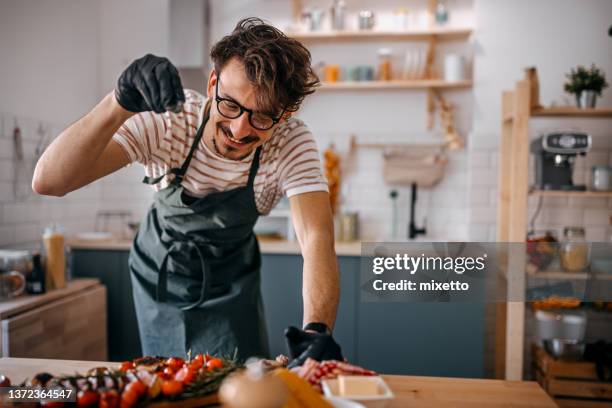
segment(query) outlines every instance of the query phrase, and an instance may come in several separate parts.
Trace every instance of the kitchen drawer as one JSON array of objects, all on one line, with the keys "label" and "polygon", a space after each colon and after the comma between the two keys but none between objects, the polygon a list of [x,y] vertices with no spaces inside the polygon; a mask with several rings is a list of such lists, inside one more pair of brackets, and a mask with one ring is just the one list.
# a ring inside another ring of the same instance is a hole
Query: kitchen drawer
[{"label": "kitchen drawer", "polygon": [[74,293],[68,296],[5,319],[1,321],[2,335],[1,348],[1,357],[17,357],[86,360],[103,361],[107,360],[106,309],[106,288],[100,284],[88,289]]}]

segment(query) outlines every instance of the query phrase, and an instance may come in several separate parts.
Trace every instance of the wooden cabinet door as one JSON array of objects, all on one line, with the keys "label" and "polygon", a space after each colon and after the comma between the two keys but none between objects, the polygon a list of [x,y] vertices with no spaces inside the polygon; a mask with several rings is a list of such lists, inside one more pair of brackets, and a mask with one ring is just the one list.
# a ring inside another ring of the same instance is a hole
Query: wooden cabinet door
[{"label": "wooden cabinet door", "polygon": [[39,358],[103,361],[107,361],[107,341],[106,288],[102,286],[96,286],[90,289],[81,291],[69,296],[7,319],[2,320],[2,357]]}]

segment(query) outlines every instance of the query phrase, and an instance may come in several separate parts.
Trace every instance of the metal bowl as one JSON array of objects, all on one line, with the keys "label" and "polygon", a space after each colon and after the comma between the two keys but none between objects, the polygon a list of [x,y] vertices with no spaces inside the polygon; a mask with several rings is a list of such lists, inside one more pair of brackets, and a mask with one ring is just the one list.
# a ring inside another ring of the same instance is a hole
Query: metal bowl
[{"label": "metal bowl", "polygon": [[555,338],[551,339],[547,339],[543,340],[543,344],[546,351],[552,356],[557,359],[571,361],[582,360],[585,349],[585,343],[582,341],[571,339],[564,339]]}]

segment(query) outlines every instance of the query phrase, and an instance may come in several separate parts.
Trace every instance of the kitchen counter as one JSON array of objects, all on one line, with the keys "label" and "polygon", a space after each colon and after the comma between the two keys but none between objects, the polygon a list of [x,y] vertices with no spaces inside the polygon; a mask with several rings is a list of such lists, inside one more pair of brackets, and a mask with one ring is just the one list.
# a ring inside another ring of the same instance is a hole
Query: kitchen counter
[{"label": "kitchen counter", "polygon": [[[510,407],[553,408],[557,406],[536,382],[432,377],[385,375],[385,379],[395,395],[395,399],[389,407],[412,407],[416,408],[445,407],[469,408],[480,407],[495,408]],[[89,368],[100,366],[112,366],[118,363],[56,360],[9,358],[0,358],[0,372],[10,378],[14,385],[39,372],[46,371],[55,374],[78,372],[84,373]]]},{"label": "kitchen counter", "polygon": [[[68,246],[74,249],[105,250],[123,250],[128,251],[131,247],[133,241],[126,239],[108,239],[90,240],[73,237],[67,240]],[[263,254],[301,254],[301,250],[297,241],[273,240],[259,239],[260,249]],[[361,241],[354,241],[352,242],[335,242],[337,256],[361,256]]]}]

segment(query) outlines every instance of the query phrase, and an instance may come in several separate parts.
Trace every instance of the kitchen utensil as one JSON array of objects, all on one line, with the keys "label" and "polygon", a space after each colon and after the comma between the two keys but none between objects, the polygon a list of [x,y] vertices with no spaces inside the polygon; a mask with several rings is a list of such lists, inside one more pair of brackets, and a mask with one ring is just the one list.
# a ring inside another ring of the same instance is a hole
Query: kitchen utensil
[{"label": "kitchen utensil", "polygon": [[375,24],[375,16],[372,10],[361,10],[358,15],[358,26],[360,30],[368,30],[373,28]]},{"label": "kitchen utensil", "polygon": [[18,296],[24,292],[26,285],[26,276],[31,272],[32,266],[32,259],[31,255],[28,251],[16,250],[0,250],[0,301],[9,299]]},{"label": "kitchen utensil", "polygon": [[541,341],[555,338],[568,339],[580,341],[584,340],[586,328],[586,318],[583,313],[574,311],[570,312],[537,310],[535,314],[536,325],[535,330],[535,338]]},{"label": "kitchen utensil", "polygon": [[310,31],[318,31],[321,29],[323,20],[325,13],[325,11],[321,9],[317,8],[312,8],[308,14],[309,18],[310,26],[309,25]]},{"label": "kitchen utensil", "polygon": [[598,165],[598,166],[592,166],[591,189],[597,191],[608,191],[612,190],[612,166]]},{"label": "kitchen utensil", "polygon": [[382,48],[378,50],[378,79],[382,81],[388,81],[392,79],[392,51],[388,48]]},{"label": "kitchen utensil", "polygon": [[46,286],[47,290],[58,289],[64,288],[66,284],[66,268],[65,249],[64,245],[65,243],[63,231],[57,224],[53,224],[46,228],[43,234],[43,242],[45,250],[46,264]]},{"label": "kitchen utensil", "polygon": [[445,56],[444,63],[444,80],[449,82],[453,82],[460,81],[465,79],[465,61],[464,57],[457,54],[449,54]]},{"label": "kitchen utensil", "polygon": [[325,76],[325,78],[324,76],[326,82],[336,82],[339,80],[340,74],[340,69],[339,65],[333,64],[329,64],[327,65],[326,65],[324,70]]},{"label": "kitchen utensil", "polygon": [[340,220],[340,227],[341,231],[340,238],[341,241],[354,241],[358,239],[358,228],[359,218],[357,212],[346,212],[341,215]]},{"label": "kitchen utensil", "polygon": [[582,360],[585,349],[585,343],[582,341],[570,339],[551,338],[553,339],[545,339],[543,343],[545,350],[552,356],[560,360],[573,361]]},{"label": "kitchen utensil", "polygon": [[433,187],[442,179],[446,165],[448,161],[446,155],[439,146],[415,145],[414,146],[389,149],[384,152],[384,161],[383,168],[384,178],[387,183],[393,185],[397,185],[410,186],[414,183],[421,187]]},{"label": "kitchen utensil", "polygon": [[564,230],[564,238],[559,247],[559,253],[562,267],[565,271],[572,272],[581,272],[586,270],[590,264],[590,245],[585,238],[585,229],[582,227],[566,227]]},{"label": "kitchen utensil", "polygon": [[443,25],[447,23],[449,18],[449,13],[448,9],[444,0],[439,0],[436,6],[435,13],[435,20],[438,25]]},{"label": "kitchen utensil", "polygon": [[7,300],[15,297],[20,295],[24,292],[26,284],[26,280],[23,274],[19,272],[15,271],[2,271],[0,268],[0,301]]},{"label": "kitchen utensil", "polygon": [[333,30],[344,30],[345,28],[346,6],[346,2],[343,0],[334,0],[333,4],[331,8],[331,21]]},{"label": "kitchen utensil", "polygon": [[398,194],[397,190],[390,190],[389,196],[392,201],[392,212],[391,223],[392,221],[391,230],[391,235],[393,242],[399,238],[398,233],[398,206],[397,202]]}]

